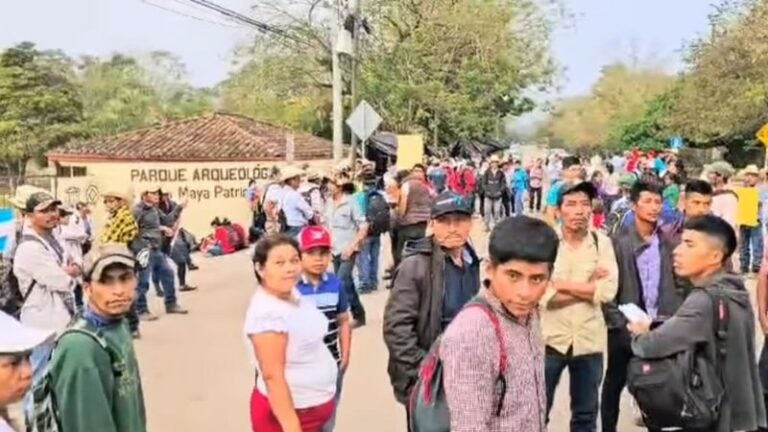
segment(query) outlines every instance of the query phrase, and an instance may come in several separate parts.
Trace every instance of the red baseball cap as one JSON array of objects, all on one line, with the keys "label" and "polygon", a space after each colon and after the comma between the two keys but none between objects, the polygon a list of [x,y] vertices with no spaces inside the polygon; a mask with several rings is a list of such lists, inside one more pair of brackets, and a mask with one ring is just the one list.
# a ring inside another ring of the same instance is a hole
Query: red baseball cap
[{"label": "red baseball cap", "polygon": [[313,226],[308,226],[302,229],[298,237],[300,250],[305,252],[311,249],[319,247],[330,248],[331,246],[331,237],[329,231],[322,226],[315,225]]}]

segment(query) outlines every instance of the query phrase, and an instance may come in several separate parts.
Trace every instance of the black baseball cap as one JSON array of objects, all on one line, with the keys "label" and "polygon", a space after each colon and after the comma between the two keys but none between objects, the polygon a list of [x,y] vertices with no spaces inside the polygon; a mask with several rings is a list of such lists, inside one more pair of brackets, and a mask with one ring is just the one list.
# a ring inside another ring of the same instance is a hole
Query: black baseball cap
[{"label": "black baseball cap", "polygon": [[562,205],[565,196],[572,193],[581,192],[587,194],[590,200],[594,199],[598,196],[598,192],[596,188],[593,183],[586,181],[582,181],[578,182],[567,182],[563,183],[560,189],[557,202],[558,206]]},{"label": "black baseball cap", "polygon": [[438,218],[447,214],[456,213],[472,215],[472,210],[469,201],[463,196],[449,191],[445,191],[440,194],[434,199],[431,210],[431,216],[433,219]]},{"label": "black baseball cap", "polygon": [[54,198],[51,194],[44,192],[38,192],[29,196],[25,204],[25,212],[30,213],[47,209],[55,205],[60,205],[63,203],[61,201]]}]

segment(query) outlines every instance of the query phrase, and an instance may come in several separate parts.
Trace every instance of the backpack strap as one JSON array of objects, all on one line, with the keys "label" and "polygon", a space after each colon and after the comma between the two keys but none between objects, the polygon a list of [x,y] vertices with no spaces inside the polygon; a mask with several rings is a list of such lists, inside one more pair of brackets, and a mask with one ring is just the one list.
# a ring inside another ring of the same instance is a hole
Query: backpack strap
[{"label": "backpack strap", "polygon": [[728,301],[722,293],[715,289],[704,290],[713,301],[713,320],[716,363],[716,368],[719,376],[722,382],[724,375],[724,368],[727,351],[727,342],[730,313]]},{"label": "backpack strap", "polygon": [[591,234],[595,244],[596,251],[599,253],[599,239],[597,233],[594,231],[590,231]]},{"label": "backpack strap", "polygon": [[98,328],[95,328],[84,319],[78,319],[57,338],[56,345],[66,334],[81,334],[89,337],[95,342],[108,354],[114,377],[117,378],[121,377],[124,371],[124,366],[121,360],[121,355],[115,350],[109,346]]},{"label": "backpack strap", "polygon": [[501,390],[501,394],[495,412],[497,417],[500,415],[503,405],[507,388],[507,384],[505,376],[508,361],[502,335],[501,325],[497,315],[491,308],[489,304],[480,298],[476,298],[465,306],[465,309],[476,308],[482,310],[488,317],[493,327],[496,336],[499,353],[499,375],[496,380],[500,384]]}]

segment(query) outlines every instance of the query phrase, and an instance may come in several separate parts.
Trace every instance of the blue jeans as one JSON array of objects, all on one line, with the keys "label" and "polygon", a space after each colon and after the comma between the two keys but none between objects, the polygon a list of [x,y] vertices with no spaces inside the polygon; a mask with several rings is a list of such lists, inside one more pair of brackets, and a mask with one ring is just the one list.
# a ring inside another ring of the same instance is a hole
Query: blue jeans
[{"label": "blue jeans", "polygon": [[137,313],[149,312],[146,294],[149,289],[151,275],[155,272],[162,288],[166,307],[177,304],[174,275],[168,261],[168,257],[160,250],[154,249],[150,251],[148,266],[139,272],[139,280],[135,308]]},{"label": "blue jeans", "polygon": [[304,227],[303,226],[299,227],[296,227],[288,226],[283,233],[293,238],[298,240],[298,238],[299,234]]},{"label": "blue jeans", "polygon": [[547,398],[547,422],[552,407],[556,388],[564,369],[568,366],[570,381],[571,411],[570,432],[595,432],[598,413],[598,405],[599,391],[603,373],[603,353],[577,356],[573,356],[570,350],[566,355],[562,354],[549,347],[546,347],[545,366],[545,375]]},{"label": "blue jeans", "polygon": [[332,432],[335,426],[336,416],[338,409],[341,394],[343,385],[344,373],[345,372],[340,369],[338,372],[337,381],[337,385],[336,392],[334,400],[335,401],[333,414],[326,424],[322,427],[321,432]]},{"label": "blue jeans", "polygon": [[365,311],[361,302],[357,291],[354,284],[353,271],[355,263],[354,257],[348,260],[343,260],[341,255],[333,255],[334,272],[341,282],[349,301],[352,318],[359,322],[365,323]]},{"label": "blue jeans", "polygon": [[763,235],[761,226],[750,227],[742,225],[740,227],[741,247],[740,251],[741,273],[748,273],[749,271],[758,272],[763,258]]},{"label": "blue jeans", "polygon": [[357,256],[357,262],[360,284],[359,290],[362,292],[373,291],[378,287],[379,258],[381,246],[381,239],[380,235],[375,235],[366,238],[363,242],[360,253]]},{"label": "blue jeans", "polygon": [[525,190],[515,190],[514,195],[514,215],[519,216],[523,215],[524,211],[524,200]]},{"label": "blue jeans", "polygon": [[[30,363],[33,371],[32,384],[33,387],[43,379],[55,344],[52,342],[48,342],[35,347],[32,351],[30,357]],[[27,417],[31,416],[34,404],[32,388],[26,394],[24,400],[24,410]]]}]

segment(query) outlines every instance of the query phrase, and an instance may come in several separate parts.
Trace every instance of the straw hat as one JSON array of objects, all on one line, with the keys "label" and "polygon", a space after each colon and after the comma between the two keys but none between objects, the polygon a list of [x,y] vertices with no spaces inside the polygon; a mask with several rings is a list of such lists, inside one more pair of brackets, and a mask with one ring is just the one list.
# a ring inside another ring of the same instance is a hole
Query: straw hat
[{"label": "straw hat", "polygon": [[132,194],[128,192],[122,192],[115,190],[108,190],[108,191],[102,194],[102,198],[108,198],[106,197],[116,198],[121,200],[127,203],[131,203],[131,196]]},{"label": "straw hat", "polygon": [[742,170],[742,175],[752,175],[759,176],[760,174],[760,170],[755,164],[751,164]]},{"label": "straw hat", "polygon": [[281,170],[280,177],[280,181],[283,182],[296,177],[300,177],[304,175],[304,171],[300,168],[295,166],[288,166]]}]

